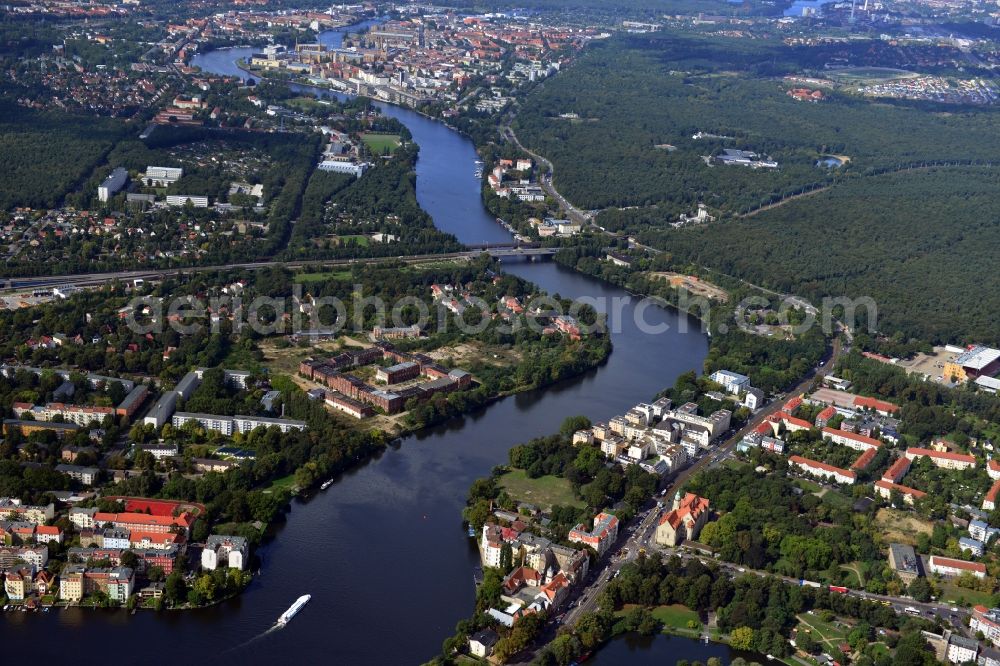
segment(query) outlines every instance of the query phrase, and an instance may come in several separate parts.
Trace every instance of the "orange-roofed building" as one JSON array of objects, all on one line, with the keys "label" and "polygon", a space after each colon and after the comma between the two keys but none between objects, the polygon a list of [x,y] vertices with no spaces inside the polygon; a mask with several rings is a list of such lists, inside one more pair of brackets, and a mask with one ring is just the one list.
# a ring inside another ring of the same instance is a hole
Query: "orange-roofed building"
[{"label": "orange-roofed building", "polygon": [[930,459],[935,466],[946,469],[958,470],[962,470],[976,466],[976,458],[970,455],[947,452],[943,452],[925,448],[911,447],[906,450],[904,455],[912,461],[918,458],[926,457]]},{"label": "orange-roofed building", "polygon": [[673,505],[670,511],[665,512],[660,518],[655,537],[658,544],[670,546],[675,546],[684,540],[696,540],[701,529],[709,517],[710,500],[688,493],[682,497],[679,490],[674,498]]},{"label": "orange-roofed building", "polygon": [[884,416],[889,416],[899,411],[899,406],[893,403],[869,397],[861,396],[857,396],[854,400],[854,407],[857,409],[871,409]]},{"label": "orange-roofed building", "polygon": [[1000,611],[997,609],[990,609],[982,605],[975,605],[970,620],[970,628],[974,631],[980,631],[984,634],[985,638],[995,645],[1000,645]]},{"label": "orange-roofed building", "polygon": [[789,457],[788,461],[790,465],[805,473],[818,477],[834,481],[842,484],[851,485],[855,483],[857,478],[855,473],[849,470],[845,470],[828,464],[799,456],[794,455]]},{"label": "orange-roofed building", "polygon": [[991,479],[997,480],[1000,479],[1000,463],[996,460],[992,459],[987,462],[987,472]]},{"label": "orange-roofed building", "polygon": [[35,528],[35,541],[38,543],[48,543],[50,542],[63,543],[63,534],[62,529],[56,526],[40,525]]},{"label": "orange-roofed building", "polygon": [[1000,495],[1000,480],[996,480],[987,493],[982,504],[982,509],[985,511],[992,511],[996,509],[997,499],[998,495]]},{"label": "orange-roofed building", "polygon": [[137,549],[169,550],[173,546],[182,544],[185,541],[183,535],[177,533],[167,532],[152,532],[132,531],[129,537],[130,547]]},{"label": "orange-roofed building", "polygon": [[515,569],[504,579],[503,586],[504,592],[509,595],[514,594],[523,587],[540,587],[542,578],[540,573],[534,569],[526,566],[522,566]]},{"label": "orange-roofed building", "polygon": [[809,430],[813,427],[811,423],[803,419],[791,415],[790,413],[782,412],[781,414],[781,422],[789,433],[804,430]]},{"label": "orange-roofed building", "polygon": [[551,606],[558,606],[563,600],[568,593],[570,582],[568,578],[560,571],[548,582],[541,586],[540,593]]},{"label": "orange-roofed building", "polygon": [[772,435],[776,437],[781,433],[782,425],[787,432],[794,432],[804,430],[811,430],[812,424],[805,420],[792,416],[787,411],[779,411],[769,416],[763,423],[768,424]]},{"label": "orange-roofed building", "polygon": [[102,525],[109,523],[114,527],[125,530],[154,533],[164,533],[175,531],[187,534],[194,522],[194,518],[189,513],[183,513],[177,516],[159,516],[140,513],[114,513],[96,512],[93,519],[95,524]]},{"label": "orange-roofed building", "polygon": [[986,575],[986,564],[932,555],[929,559],[930,571],[945,576],[958,576],[966,572],[971,573],[978,578],[984,578]]},{"label": "orange-roofed building", "polygon": [[862,435],[834,428],[824,427],[822,431],[824,438],[829,439],[834,442],[856,450],[863,451],[869,449],[876,449],[881,446],[881,442],[876,439]]},{"label": "orange-roofed building", "polygon": [[886,482],[896,484],[906,475],[910,468],[911,462],[909,458],[901,456],[888,468],[881,478]]},{"label": "orange-roofed building", "polygon": [[878,449],[870,448],[861,453],[861,454],[852,464],[850,468],[853,471],[858,472],[862,471],[868,467],[876,456],[877,450]]},{"label": "orange-roofed building", "polygon": [[918,499],[925,497],[926,493],[910,487],[890,482],[883,479],[874,483],[876,493],[886,500],[890,499],[892,491],[896,491],[901,494],[905,503],[911,505]]},{"label": "orange-roofed building", "polygon": [[830,405],[823,409],[817,416],[815,422],[816,427],[822,428],[826,426],[831,419],[838,413],[834,406]]},{"label": "orange-roofed building", "polygon": [[802,396],[794,396],[787,401],[782,408],[782,411],[787,412],[790,414],[792,413],[802,404],[803,400]]},{"label": "orange-roofed building", "polygon": [[595,516],[593,529],[588,531],[583,524],[579,524],[569,533],[568,538],[571,542],[580,543],[590,546],[601,556],[617,539],[619,523],[617,517],[612,514],[602,512]]}]

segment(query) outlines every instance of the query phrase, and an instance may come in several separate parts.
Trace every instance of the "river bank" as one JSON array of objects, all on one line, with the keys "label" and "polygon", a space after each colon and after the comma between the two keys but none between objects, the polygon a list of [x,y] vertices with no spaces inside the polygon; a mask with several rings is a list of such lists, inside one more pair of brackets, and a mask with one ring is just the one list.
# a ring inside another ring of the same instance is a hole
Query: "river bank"
[{"label": "river bank", "polygon": [[[658,307],[641,311],[623,290],[549,262],[504,261],[504,269],[565,298],[591,297],[606,306],[621,303],[621,325],[610,333],[615,350],[605,363],[569,381],[558,381],[544,390],[519,393],[391,444],[367,464],[345,472],[327,491],[292,500],[291,510],[272,526],[276,537],[258,550],[267,565],[241,596],[211,608],[166,614],[70,609],[56,613],[18,613],[4,619],[34,646],[36,656],[67,660],[75,644],[111,643],[147,664],[174,664],[177,656],[149,649],[152,644],[183,644],[188,653],[207,659],[221,657],[250,664],[295,659],[311,662],[324,658],[351,664],[415,663],[432,656],[474,599],[473,571],[479,562],[477,548],[468,541],[460,516],[469,485],[504,459],[513,442],[554,432],[566,416],[582,413],[605,419],[655,394],[682,373],[702,366],[709,344],[695,321]],[[455,234],[462,243],[509,242],[510,237],[481,206],[481,182],[473,176],[476,153],[470,141],[442,125],[412,111],[382,104],[383,111],[405,123],[422,149],[416,165],[418,201],[440,229]],[[313,594],[311,603],[284,629],[269,631],[275,620],[301,593]],[[231,54],[215,51],[213,61],[232,72]],[[420,581],[435,581],[432,594],[413,594]],[[393,640],[378,639],[383,627],[392,627]],[[663,329],[650,335],[639,322]]]}]

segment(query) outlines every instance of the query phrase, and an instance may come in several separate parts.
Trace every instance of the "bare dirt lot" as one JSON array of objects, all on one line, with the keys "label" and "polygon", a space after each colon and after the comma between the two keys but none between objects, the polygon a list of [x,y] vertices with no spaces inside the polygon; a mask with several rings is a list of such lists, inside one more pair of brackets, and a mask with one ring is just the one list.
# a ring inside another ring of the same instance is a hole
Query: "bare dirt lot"
[{"label": "bare dirt lot", "polygon": [[454,366],[467,368],[478,362],[499,366],[511,366],[520,363],[522,356],[517,350],[483,345],[476,342],[466,342],[447,347],[443,347],[428,353],[431,357],[449,367]]},{"label": "bare dirt lot", "polygon": [[648,275],[658,278],[668,280],[672,286],[685,289],[696,295],[723,302],[727,302],[729,297],[728,292],[714,284],[702,280],[696,276],[685,275],[672,272],[652,272]]},{"label": "bare dirt lot", "polygon": [[917,536],[922,533],[930,535],[933,531],[932,523],[918,519],[912,513],[886,508],[881,508],[876,515],[876,525],[882,530],[886,542],[898,542],[912,545],[916,543]]}]

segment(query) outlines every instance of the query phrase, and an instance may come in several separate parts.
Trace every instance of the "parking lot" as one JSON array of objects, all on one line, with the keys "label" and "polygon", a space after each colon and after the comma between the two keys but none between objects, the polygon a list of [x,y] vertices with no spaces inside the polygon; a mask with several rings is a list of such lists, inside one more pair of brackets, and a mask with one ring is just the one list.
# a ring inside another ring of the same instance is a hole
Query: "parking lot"
[{"label": "parking lot", "polygon": [[943,365],[957,356],[954,352],[946,351],[944,347],[935,347],[932,354],[919,353],[912,359],[899,361],[897,365],[909,373],[923,375],[936,382],[947,383],[948,379],[942,377]]}]

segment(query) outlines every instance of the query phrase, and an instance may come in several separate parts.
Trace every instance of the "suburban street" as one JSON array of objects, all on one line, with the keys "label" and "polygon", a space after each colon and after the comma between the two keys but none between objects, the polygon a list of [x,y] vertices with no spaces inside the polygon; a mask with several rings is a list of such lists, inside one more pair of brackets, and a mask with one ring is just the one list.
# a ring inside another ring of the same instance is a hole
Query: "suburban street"
[{"label": "suburban street", "polygon": [[[563,621],[564,626],[573,626],[580,616],[596,609],[597,600],[606,585],[625,562],[635,559],[641,547],[649,551],[656,547],[653,537],[658,520],[663,510],[654,505],[641,515],[638,522],[624,528],[618,542],[601,560],[596,578],[579,593],[579,603],[571,607]],[[773,400],[755,414],[745,425],[720,444],[703,452],[699,458],[670,481],[662,493],[665,504],[670,501],[676,491],[683,487],[691,476],[706,468],[722,463],[746,434],[783,406],[784,396]],[[834,339],[827,359],[785,395],[797,395],[806,391],[816,379],[826,375],[836,364],[842,351],[841,337]],[[765,572],[756,572],[762,575],[769,575]]]},{"label": "suburban street", "polygon": [[[746,425],[719,445],[704,452],[696,462],[682,471],[667,484],[660,497],[664,507],[654,505],[646,509],[629,525],[624,527],[617,542],[599,562],[593,579],[571,603],[561,622],[563,626],[572,627],[585,614],[598,610],[598,598],[623,565],[636,560],[642,552],[651,553],[658,552],[668,557],[676,555],[685,560],[696,559],[707,565],[715,565],[732,579],[745,575],[777,578],[791,585],[803,585],[800,579],[776,575],[766,571],[750,569],[704,556],[682,548],[666,548],[655,543],[655,531],[659,518],[668,508],[674,494],[694,474],[706,468],[720,464],[727,459],[744,435],[782,407],[786,395],[797,395],[807,390],[816,379],[826,375],[836,364],[843,349],[840,335],[834,339],[828,359],[787,393],[773,400],[750,419]],[[939,619],[957,633],[968,636],[969,632],[966,621],[970,613],[969,609],[936,602],[920,602],[910,598],[868,593],[862,590],[848,590],[846,594],[862,599],[889,604],[897,613],[919,613],[920,617],[930,620]],[[850,339],[850,332],[841,328],[845,338]]]},{"label": "suburban street", "polygon": [[539,180],[539,184],[548,195],[555,199],[564,213],[575,222],[588,225],[592,223],[591,214],[576,207],[567,200],[552,184],[552,179],[554,172],[554,165],[546,158],[533,152],[522,145],[511,127],[507,125],[502,131],[503,136],[512,142],[519,148],[545,167],[547,173],[543,174]]}]

